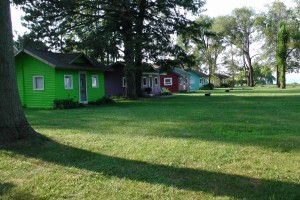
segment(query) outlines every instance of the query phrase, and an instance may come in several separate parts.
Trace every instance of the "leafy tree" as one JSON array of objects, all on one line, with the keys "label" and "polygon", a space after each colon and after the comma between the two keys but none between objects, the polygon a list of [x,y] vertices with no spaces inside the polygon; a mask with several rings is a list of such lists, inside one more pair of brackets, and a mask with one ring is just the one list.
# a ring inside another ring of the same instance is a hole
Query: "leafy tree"
[{"label": "leafy tree", "polygon": [[10,10],[10,5],[9,0],[0,0],[0,22],[2,26],[0,33],[0,100],[0,144],[11,142],[18,140],[33,137],[38,135],[31,127],[27,121],[22,108],[20,101],[17,87],[16,74],[14,60],[12,32]]},{"label": "leafy tree", "polygon": [[189,28],[182,32],[182,35],[185,37],[186,43],[191,42],[195,47],[194,49],[195,55],[200,63],[204,65],[208,66],[209,84],[210,82],[210,78],[217,68],[217,62],[220,54],[225,48],[223,41],[223,32],[219,30],[218,24],[215,23],[215,19],[211,18],[207,16],[203,16],[197,20]]},{"label": "leafy tree", "polygon": [[285,89],[286,87],[286,71],[288,52],[288,44],[290,37],[290,35],[288,29],[286,28],[286,24],[282,23],[280,29],[278,36],[278,42],[276,58],[277,58],[277,63],[278,67],[279,77],[280,84],[282,89]]},{"label": "leafy tree", "polygon": [[[28,23],[29,29],[39,33],[42,38],[47,38],[49,43],[53,43],[57,47],[59,43],[65,45],[66,43],[66,38],[73,38],[79,41],[83,41],[82,38],[85,34],[81,35],[77,33],[81,31],[88,32],[95,29],[94,27],[101,27],[102,33],[114,33],[114,35],[120,35],[122,54],[126,65],[125,70],[127,85],[126,92],[128,98],[134,99],[137,97],[136,90],[136,71],[138,71],[145,54],[151,55],[153,51],[146,48],[154,45],[147,45],[143,42],[145,38],[150,38],[163,44],[170,41],[170,34],[172,34],[182,26],[186,26],[189,22],[185,16],[185,11],[197,13],[203,5],[203,0],[189,0],[179,1],[175,0],[167,1],[157,1],[145,0],[137,1],[129,0],[111,1],[89,0],[74,0],[70,1],[62,0],[28,0],[23,6],[26,14],[25,19]],[[97,31],[94,38],[98,39],[97,45],[101,46],[102,44],[108,42],[102,40]],[[61,42],[58,38],[62,38]]]},{"label": "leafy tree", "polygon": [[[274,66],[274,68],[277,72],[277,84],[280,88],[280,79],[283,79],[278,75],[280,75],[277,56],[276,56],[279,44],[278,37],[279,33],[281,29],[281,23],[286,23],[285,28],[289,33],[289,41],[286,46],[287,50],[286,65],[286,72],[294,72],[299,70],[300,65],[298,59],[300,55],[299,50],[300,45],[299,26],[300,28],[299,19],[299,7],[291,8],[287,8],[285,4],[279,1],[275,1],[270,5],[268,6],[268,10],[266,13],[262,13],[258,18],[257,22],[257,27],[261,34],[264,42],[263,49],[265,53],[264,57],[267,65]],[[294,1],[299,5],[300,5],[299,1]]]},{"label": "leafy tree", "polygon": [[255,86],[254,85],[254,81],[253,70],[252,61],[253,57],[251,54],[251,49],[250,47],[252,43],[253,45],[254,39],[253,35],[255,32],[255,26],[254,26],[256,18],[255,17],[255,13],[253,9],[244,7],[245,8],[239,8],[234,10],[232,14],[232,20],[230,20],[231,24],[229,24],[231,27],[231,31],[229,32],[230,36],[230,41],[242,52],[245,62],[245,70],[247,78],[247,85],[251,87]]},{"label": "leafy tree", "polygon": [[29,33],[26,33],[22,36],[19,35],[17,39],[14,43],[15,43],[15,46],[17,46],[19,50],[26,48],[31,48],[43,51],[47,51],[49,48],[43,41],[39,40],[33,32]]}]

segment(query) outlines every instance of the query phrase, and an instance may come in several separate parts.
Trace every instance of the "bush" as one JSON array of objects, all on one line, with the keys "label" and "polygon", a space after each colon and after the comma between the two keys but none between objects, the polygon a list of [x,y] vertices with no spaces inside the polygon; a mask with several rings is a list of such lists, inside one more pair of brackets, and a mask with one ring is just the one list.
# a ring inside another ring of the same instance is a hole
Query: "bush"
[{"label": "bush", "polygon": [[199,89],[201,90],[213,90],[214,88],[214,84],[210,83],[209,83],[205,85],[204,85]]},{"label": "bush", "polygon": [[220,86],[220,88],[229,88],[229,84],[225,83],[222,83]]},{"label": "bush", "polygon": [[53,102],[54,106],[52,107],[55,109],[69,109],[81,107],[84,105],[82,104],[81,104],[77,102],[76,102],[71,98],[67,99],[55,99]]},{"label": "bush", "polygon": [[88,104],[95,105],[100,105],[114,103],[116,102],[111,98],[106,96],[102,98],[95,101],[88,102],[90,103]]}]

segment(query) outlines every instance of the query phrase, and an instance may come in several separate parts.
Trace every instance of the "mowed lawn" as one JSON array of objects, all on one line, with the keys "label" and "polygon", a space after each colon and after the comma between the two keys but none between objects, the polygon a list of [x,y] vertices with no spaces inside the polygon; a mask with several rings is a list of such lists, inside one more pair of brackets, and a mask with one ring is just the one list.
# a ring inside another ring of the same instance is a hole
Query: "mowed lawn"
[{"label": "mowed lawn", "polygon": [[281,90],[274,88],[236,89],[227,93],[222,90],[214,90],[211,97],[205,97],[203,91],[189,94],[176,94],[170,97],[158,99],[154,98],[135,101],[119,101],[115,104],[69,110],[34,110],[26,109],[26,115],[32,126],[46,138],[32,143],[23,142],[12,147],[0,150],[0,199],[254,199],[300,199],[300,87],[291,87],[286,90]]}]

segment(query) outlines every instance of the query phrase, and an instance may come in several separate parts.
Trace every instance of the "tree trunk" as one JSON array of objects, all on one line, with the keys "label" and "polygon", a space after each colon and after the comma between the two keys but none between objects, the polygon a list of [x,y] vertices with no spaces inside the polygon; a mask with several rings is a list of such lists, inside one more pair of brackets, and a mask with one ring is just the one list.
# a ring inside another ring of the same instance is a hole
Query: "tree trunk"
[{"label": "tree trunk", "polygon": [[280,75],[278,65],[276,65],[276,80],[277,88],[280,88],[281,86],[280,82],[280,78],[278,77],[280,77],[279,73]]},{"label": "tree trunk", "polygon": [[285,63],[282,68],[284,69],[282,69],[281,78],[281,87],[280,85],[281,89],[286,89],[286,63]]},{"label": "tree trunk", "polygon": [[145,15],[146,9],[146,5],[147,1],[145,0],[141,0],[139,4],[139,14],[137,19],[136,28],[136,37],[135,50],[135,54],[136,74],[136,91],[138,96],[142,96],[143,94],[141,86],[142,74],[142,66],[143,52],[142,54],[143,46],[143,34]]},{"label": "tree trunk", "polygon": [[12,32],[11,20],[10,13],[10,7],[9,0],[0,0],[0,24],[2,25],[2,29],[0,32],[0,98],[0,143],[4,144],[4,143],[17,141],[17,140],[29,138],[38,135],[31,127],[28,122],[24,114],[19,97],[17,86],[16,73],[14,59]]},{"label": "tree trunk", "polygon": [[136,71],[134,61],[134,50],[133,29],[133,21],[132,14],[130,8],[130,2],[127,0],[123,0],[124,8],[122,20],[122,30],[121,32],[123,36],[124,44],[124,49],[125,69],[125,73],[126,81],[127,85],[125,93],[125,97],[128,99],[137,99],[136,88],[136,80],[135,82]]}]

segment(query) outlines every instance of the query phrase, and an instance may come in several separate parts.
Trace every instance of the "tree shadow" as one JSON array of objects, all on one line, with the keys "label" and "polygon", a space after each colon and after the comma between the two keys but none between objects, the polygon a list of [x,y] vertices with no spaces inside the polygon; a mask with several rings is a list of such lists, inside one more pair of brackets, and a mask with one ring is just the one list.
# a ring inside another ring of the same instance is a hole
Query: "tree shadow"
[{"label": "tree shadow", "polygon": [[215,196],[228,196],[232,198],[253,200],[260,199],[300,199],[300,185],[296,183],[290,183],[282,181],[258,179],[239,175],[228,174],[197,169],[161,165],[115,157],[92,152],[58,143],[48,138],[35,140],[35,141],[27,145],[22,145],[11,147],[6,147],[5,149],[27,157],[34,158],[68,167],[75,167],[79,169],[83,169],[115,177],[122,178],[153,184],[159,184],[180,189],[213,194]]},{"label": "tree shadow", "polygon": [[21,200],[19,199],[29,199],[33,200],[38,199],[40,198],[35,197],[27,192],[23,191],[25,192],[15,191],[14,189],[16,186],[14,184],[5,182],[6,183],[0,183],[0,199]]}]

